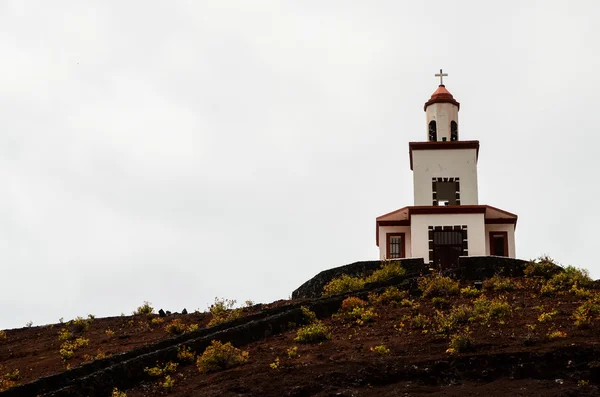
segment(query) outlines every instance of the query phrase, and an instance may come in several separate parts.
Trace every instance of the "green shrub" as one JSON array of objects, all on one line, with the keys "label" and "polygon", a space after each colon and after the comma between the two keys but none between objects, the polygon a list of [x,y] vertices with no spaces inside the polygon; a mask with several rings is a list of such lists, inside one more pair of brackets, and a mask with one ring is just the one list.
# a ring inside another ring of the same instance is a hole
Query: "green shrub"
[{"label": "green shrub", "polygon": [[222,370],[234,367],[242,364],[248,360],[249,356],[248,352],[246,352],[234,347],[230,342],[224,344],[217,340],[213,340],[210,346],[206,348],[203,354],[197,358],[196,363],[199,372],[204,373]]},{"label": "green shrub", "polygon": [[150,315],[150,314],[154,313],[154,308],[152,307],[150,302],[146,301],[142,304],[142,305],[138,307],[136,311],[133,312],[134,315]]},{"label": "green shrub", "polygon": [[579,298],[584,299],[589,299],[594,297],[595,293],[591,290],[583,288],[579,288],[578,284],[576,282],[571,288],[570,292],[571,292],[576,296]]},{"label": "green shrub", "polygon": [[481,291],[474,287],[470,286],[463,288],[460,291],[461,296],[469,298],[474,298],[480,295]]},{"label": "green shrub", "polygon": [[420,278],[418,282],[419,289],[421,290],[424,297],[443,297],[455,295],[459,295],[459,286],[458,282],[448,277],[436,275],[433,276]]},{"label": "green shrub", "polygon": [[6,332],[4,330],[0,330],[0,340],[5,340],[7,339]]},{"label": "green shrub", "polygon": [[408,307],[413,313],[418,312],[420,305],[419,303],[415,302],[415,300],[406,299],[402,299],[401,303],[400,301],[400,306],[404,307]]},{"label": "green shrub", "polygon": [[323,341],[331,338],[330,328],[325,325],[320,321],[318,321],[298,329],[296,338],[294,340],[301,343],[314,343]]},{"label": "green shrub", "polygon": [[353,277],[346,275],[342,275],[341,277],[335,278],[325,285],[323,289],[323,296],[328,296],[340,294],[358,290],[363,289],[365,284],[365,280],[361,278],[357,277]]},{"label": "green shrub", "polygon": [[392,262],[383,263],[380,269],[375,270],[371,275],[366,278],[366,283],[371,283],[385,281],[394,277],[401,276],[405,275],[406,271],[401,265],[400,262],[394,261],[390,261]]},{"label": "green shrub", "polygon": [[588,300],[576,308],[572,316],[575,326],[582,328],[588,327],[591,323],[593,315],[600,313],[600,304],[592,300]]},{"label": "green shrub", "polygon": [[13,381],[17,381],[21,378],[20,371],[17,369],[8,372],[3,375],[3,378],[6,380]]},{"label": "green shrub", "polygon": [[557,287],[552,284],[548,282],[545,282],[540,289],[540,296],[545,297],[550,297],[555,296],[558,291]]},{"label": "green shrub", "polygon": [[174,319],[164,327],[165,331],[169,334],[174,335],[180,335],[186,332],[187,328],[187,326],[179,319]]},{"label": "green shrub", "polygon": [[298,356],[298,350],[297,346],[294,346],[286,350],[289,359],[290,358],[294,358]]},{"label": "green shrub", "polygon": [[576,268],[572,266],[568,266],[561,272],[551,277],[547,282],[548,284],[553,285],[557,289],[562,291],[566,291],[571,289],[575,284],[580,288],[588,288],[592,286],[593,280],[589,276],[588,270]]},{"label": "green shrub", "polygon": [[515,290],[515,286],[509,278],[505,277],[497,276],[497,275],[483,281],[483,288],[486,290],[490,290],[498,292],[511,291]]},{"label": "green shrub", "polygon": [[474,310],[472,306],[466,305],[460,305],[452,308],[449,315],[451,319],[454,324],[465,324],[474,320]]},{"label": "green shrub", "polygon": [[507,302],[505,297],[501,297],[488,300],[485,296],[481,296],[481,297],[475,300],[473,310],[476,315],[480,318],[486,321],[490,319],[502,319],[509,314],[512,313],[512,309],[509,303]]},{"label": "green shrub", "polygon": [[433,318],[433,322],[434,326],[432,329],[435,333],[440,334],[448,335],[448,334],[455,329],[456,325],[450,315],[436,310],[436,314]]},{"label": "green shrub", "polygon": [[93,320],[92,318],[87,319],[87,320],[79,316],[74,319],[68,322],[66,326],[71,326],[78,332],[82,332],[82,333],[86,332],[89,328]]},{"label": "green shrub", "polygon": [[385,289],[381,294],[377,294],[373,292],[369,293],[368,298],[369,302],[373,304],[380,304],[399,303],[408,296],[406,291],[401,291],[396,287],[392,286]]},{"label": "green shrub", "polygon": [[148,373],[150,376],[154,377],[158,377],[166,375],[172,373],[176,372],[178,365],[178,363],[173,362],[169,362],[162,366],[158,365],[158,364],[154,367],[145,367],[144,372]]},{"label": "green shrub", "polygon": [[430,324],[430,320],[426,315],[422,314],[417,314],[419,315],[414,316],[411,318],[407,318],[410,322],[410,324],[411,328],[416,329],[426,329]]},{"label": "green shrub", "polygon": [[235,303],[236,305],[236,300],[230,300],[228,299],[215,297],[214,303],[210,305],[209,310],[212,315],[212,318],[208,324],[209,327],[234,320],[242,316],[242,309],[234,309]]},{"label": "green shrub", "polygon": [[381,345],[373,346],[369,349],[372,351],[380,355],[386,355],[390,353],[390,349],[389,349],[384,345],[383,344]]},{"label": "green shrub", "polygon": [[547,279],[549,279],[560,271],[560,267],[555,263],[553,259],[548,256],[542,256],[537,259],[530,261],[524,270],[525,277],[541,277]]},{"label": "green shrub", "polygon": [[447,350],[448,353],[459,353],[467,351],[472,348],[472,343],[471,332],[468,327],[461,331],[456,334],[451,336],[449,344],[449,348]]},{"label": "green shrub", "polygon": [[68,340],[72,338],[73,336],[73,334],[67,329],[66,328],[62,328],[59,332],[58,335],[58,339],[59,341]]},{"label": "green shrub", "polygon": [[306,307],[301,305],[301,309],[305,323],[309,324],[313,323],[317,321],[317,317],[315,313]]},{"label": "green shrub", "polygon": [[365,307],[369,304],[367,302],[357,297],[353,296],[345,299],[344,300],[341,305],[340,310],[341,313],[345,313],[349,312],[358,307]]},{"label": "green shrub", "polygon": [[72,359],[75,355],[75,351],[79,349],[88,345],[89,343],[89,339],[82,338],[78,338],[73,341],[65,341],[60,347],[59,353],[64,362]]},{"label": "green shrub", "polygon": [[474,320],[475,318],[472,307],[467,305],[461,305],[452,308],[450,312],[446,314],[437,310],[433,319],[434,327],[433,329],[435,333],[447,335],[458,328],[460,326],[468,323]]},{"label": "green shrub", "polygon": [[170,375],[166,375],[161,385],[164,389],[170,389],[174,386],[175,382],[175,381]]},{"label": "green shrub", "polygon": [[4,391],[13,387],[16,386],[21,377],[20,371],[17,368],[12,371],[8,371],[2,375],[2,373],[5,369],[0,365],[0,379],[0,392]]},{"label": "green shrub", "polygon": [[551,330],[547,333],[547,337],[550,339],[565,338],[567,337],[567,333],[559,330]]},{"label": "green shrub", "polygon": [[355,320],[358,325],[362,325],[369,322],[373,322],[378,315],[372,309],[368,309],[364,307],[356,307],[349,312],[348,312],[343,315],[344,317]]},{"label": "green shrub", "polygon": [[184,345],[182,346],[177,348],[177,357],[180,362],[185,363],[191,363],[195,361],[196,357],[196,353],[191,351],[191,348]]},{"label": "green shrub", "polygon": [[111,397],[127,397],[127,394],[125,392],[121,392],[118,388],[113,388],[112,392]]},{"label": "green shrub", "polygon": [[558,310],[554,310],[550,312],[544,312],[539,315],[538,320],[540,322],[544,323],[552,320],[552,318],[558,314]]}]

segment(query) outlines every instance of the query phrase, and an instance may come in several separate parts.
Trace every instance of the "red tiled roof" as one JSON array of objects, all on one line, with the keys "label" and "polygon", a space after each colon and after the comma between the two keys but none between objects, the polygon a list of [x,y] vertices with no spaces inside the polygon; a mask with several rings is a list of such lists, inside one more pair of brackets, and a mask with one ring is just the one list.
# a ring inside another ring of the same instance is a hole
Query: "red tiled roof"
[{"label": "red tiled roof", "polygon": [[455,105],[460,109],[460,103],[455,100],[450,92],[446,89],[444,85],[440,85],[437,89],[432,95],[430,99],[426,102],[424,106],[424,110],[426,110],[428,106],[434,103],[450,103]]}]

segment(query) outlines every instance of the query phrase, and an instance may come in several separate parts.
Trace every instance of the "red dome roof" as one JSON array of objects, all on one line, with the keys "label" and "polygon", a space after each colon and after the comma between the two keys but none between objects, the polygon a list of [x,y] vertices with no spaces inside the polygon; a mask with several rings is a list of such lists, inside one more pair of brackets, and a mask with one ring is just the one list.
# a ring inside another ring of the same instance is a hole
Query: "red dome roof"
[{"label": "red dome roof", "polygon": [[450,92],[446,89],[444,85],[440,85],[437,89],[432,95],[430,99],[426,102],[424,106],[424,111],[430,105],[436,103],[449,103],[453,104],[459,108],[460,108],[460,103],[455,100]]}]

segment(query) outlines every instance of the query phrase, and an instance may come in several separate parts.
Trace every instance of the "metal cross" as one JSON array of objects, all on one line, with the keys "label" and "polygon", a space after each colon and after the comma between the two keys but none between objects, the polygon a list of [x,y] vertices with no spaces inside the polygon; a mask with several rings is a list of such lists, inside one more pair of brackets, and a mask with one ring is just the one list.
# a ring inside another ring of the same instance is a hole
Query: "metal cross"
[{"label": "metal cross", "polygon": [[439,74],[435,74],[435,77],[440,77],[440,85],[443,85],[443,77],[447,77],[448,75],[447,73],[443,73],[442,70],[443,69],[440,69],[440,73]]}]

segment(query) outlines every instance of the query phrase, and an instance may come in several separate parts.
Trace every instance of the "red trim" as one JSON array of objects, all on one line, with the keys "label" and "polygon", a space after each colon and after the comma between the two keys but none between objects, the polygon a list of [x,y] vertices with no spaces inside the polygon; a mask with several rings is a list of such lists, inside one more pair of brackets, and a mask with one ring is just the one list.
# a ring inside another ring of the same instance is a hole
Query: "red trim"
[{"label": "red trim", "polygon": [[417,206],[409,207],[409,220],[411,215],[432,214],[454,214],[477,213],[486,213],[486,206],[472,205],[454,205],[452,206]]},{"label": "red trim", "polygon": [[502,213],[508,216],[515,217],[515,218],[519,217],[517,215],[501,209],[488,205],[486,205],[486,207],[492,210],[494,210]]},{"label": "red trim", "polygon": [[476,159],[478,159],[479,149],[480,146],[479,141],[475,140],[473,141],[441,141],[419,142],[409,142],[410,169],[413,170],[413,158],[412,154],[413,150],[442,150],[447,149],[451,150],[456,149],[476,149]]},{"label": "red trim", "polygon": [[516,225],[518,219],[514,218],[486,218],[485,220],[485,224],[512,224]]},{"label": "red trim", "polygon": [[378,220],[382,218],[386,217],[390,215],[397,214],[395,213],[401,212],[409,208],[410,207],[406,206],[404,207],[399,209],[385,214],[380,216],[376,218]]},{"label": "red trim", "polygon": [[405,245],[406,245],[405,233],[386,233],[386,259],[390,259],[389,255],[390,251],[390,237],[401,236],[402,238],[401,253],[401,257],[399,258],[405,258],[406,254],[405,255],[406,249]]},{"label": "red trim", "polygon": [[505,231],[490,231],[489,233],[489,237],[490,255],[497,255],[493,250],[493,246],[492,241],[494,236],[497,235],[502,235],[504,239],[504,245],[505,255],[503,256],[509,257],[508,244],[508,233]]},{"label": "red trim", "polygon": [[387,220],[378,221],[378,225],[381,226],[410,226],[410,221],[411,220],[408,219],[404,220]]}]

